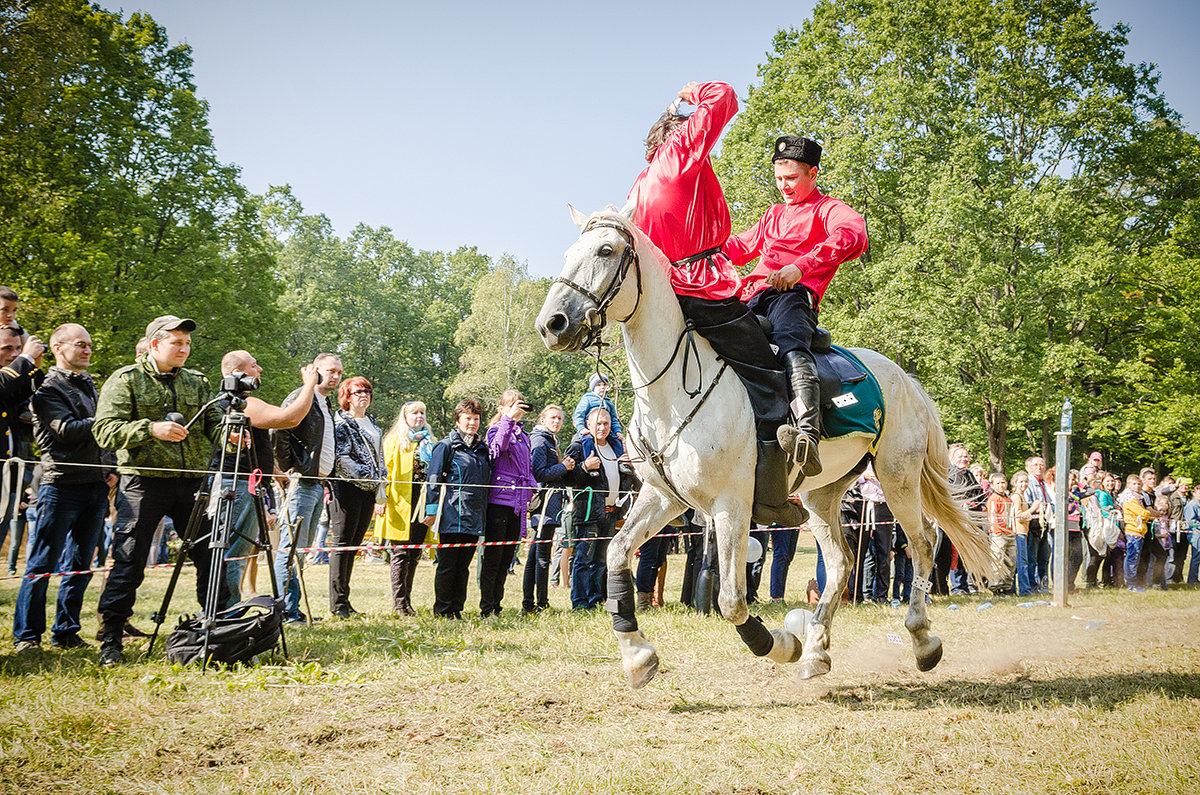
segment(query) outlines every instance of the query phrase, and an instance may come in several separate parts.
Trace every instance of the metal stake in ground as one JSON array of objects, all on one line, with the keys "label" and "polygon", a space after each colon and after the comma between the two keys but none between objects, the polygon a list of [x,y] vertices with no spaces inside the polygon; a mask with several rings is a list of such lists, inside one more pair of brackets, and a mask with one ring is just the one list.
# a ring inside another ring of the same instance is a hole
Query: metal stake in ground
[{"label": "metal stake in ground", "polygon": [[1053,604],[1062,607],[1068,607],[1068,589],[1067,576],[1070,553],[1068,546],[1068,495],[1070,464],[1071,435],[1073,422],[1071,401],[1067,399],[1064,404],[1061,417],[1061,429],[1056,435],[1055,519],[1053,565]]}]

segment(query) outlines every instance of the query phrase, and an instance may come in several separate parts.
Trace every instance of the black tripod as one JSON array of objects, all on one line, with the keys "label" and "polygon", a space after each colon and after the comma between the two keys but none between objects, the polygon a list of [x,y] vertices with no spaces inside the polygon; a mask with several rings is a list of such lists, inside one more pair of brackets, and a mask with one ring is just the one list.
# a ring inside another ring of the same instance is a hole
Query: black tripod
[{"label": "black tripod", "polygon": [[[219,449],[217,472],[196,494],[196,499],[160,609],[153,616],[155,627],[145,654],[150,655],[168,609],[189,551],[198,544],[207,542],[212,552],[205,602],[202,606],[201,621],[205,635],[202,656],[202,670],[207,669],[209,640],[216,617],[223,607],[220,602],[226,564],[225,556],[234,538],[242,538],[254,546],[254,554],[267,551],[273,599],[277,601],[281,596],[272,561],[265,506],[260,483],[252,495],[258,530],[257,538],[250,538],[235,526],[235,510],[236,488],[249,488],[251,473],[257,471],[257,456],[253,446],[247,448],[246,441],[250,438],[251,422],[244,412],[246,403],[244,395],[234,392],[224,392],[212,401],[226,400],[230,404],[223,416],[214,452]],[[211,523],[206,520],[214,486],[217,490],[215,515]],[[287,655],[286,641],[281,627],[280,639],[283,655]],[[196,416],[203,414],[207,405]]]}]

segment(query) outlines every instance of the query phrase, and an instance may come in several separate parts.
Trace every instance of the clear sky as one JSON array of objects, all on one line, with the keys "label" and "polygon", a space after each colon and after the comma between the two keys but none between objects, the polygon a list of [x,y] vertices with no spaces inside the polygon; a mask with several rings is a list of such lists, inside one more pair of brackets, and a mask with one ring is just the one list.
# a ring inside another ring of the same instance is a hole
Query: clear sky
[{"label": "clear sky", "polygon": [[[211,103],[210,118],[220,159],[240,165],[243,183],[254,192],[289,183],[309,213],[325,213],[343,236],[359,222],[389,227],[416,249],[447,250],[472,244],[488,255],[512,254],[537,275],[555,275],[576,232],[564,208],[568,201],[586,212],[622,202],[644,162],[641,139],[680,86],[691,80],[725,80],[744,96],[778,29],[801,26],[813,2],[712,2],[480,2],[413,3],[382,0],[142,0],[123,5],[124,12],[146,11],[167,29],[172,41],[192,45],[199,94]],[[1200,128],[1200,55],[1193,39],[1200,28],[1200,4],[1192,0],[1099,0],[1097,17],[1106,28],[1121,20],[1130,25],[1128,59],[1158,64],[1163,92],[1193,132]]]}]

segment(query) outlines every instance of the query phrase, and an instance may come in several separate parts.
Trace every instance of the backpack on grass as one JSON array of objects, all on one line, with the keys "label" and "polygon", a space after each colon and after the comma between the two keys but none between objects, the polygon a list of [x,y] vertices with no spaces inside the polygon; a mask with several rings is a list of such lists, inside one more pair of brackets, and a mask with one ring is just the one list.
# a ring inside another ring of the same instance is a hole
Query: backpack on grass
[{"label": "backpack on grass", "polygon": [[[208,648],[209,661],[224,663],[249,663],[255,656],[273,650],[279,643],[284,612],[282,602],[267,596],[257,596],[218,613],[211,630]],[[200,661],[204,646],[205,634],[200,617],[184,616],[177,627],[169,633],[166,642],[167,657],[171,662],[185,665]]]}]

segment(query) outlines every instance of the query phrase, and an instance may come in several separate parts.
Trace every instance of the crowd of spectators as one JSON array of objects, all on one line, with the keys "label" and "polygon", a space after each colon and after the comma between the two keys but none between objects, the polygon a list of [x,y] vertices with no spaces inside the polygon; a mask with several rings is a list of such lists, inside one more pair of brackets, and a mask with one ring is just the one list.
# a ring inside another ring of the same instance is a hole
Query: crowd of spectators
[{"label": "crowd of spectators", "polygon": [[[230,431],[221,421],[232,400],[198,371],[186,368],[195,322],[168,314],[151,320],[130,364],[115,371],[98,390],[88,371],[93,344],[86,328],[72,323],[55,329],[48,343],[56,363],[43,374],[44,343],[19,328],[16,293],[0,286],[0,445],[4,454],[1,536],[9,534],[8,570],[15,574],[26,517],[31,529],[12,631],[18,652],[41,647],[50,574],[63,573],[50,642],[61,649],[83,645],[80,615],[93,568],[112,558],[97,606],[102,664],[119,663],[145,566],[158,560],[169,528],[234,529],[220,544],[196,543],[182,546],[196,568],[196,598],[205,605],[210,569],[226,558],[216,603],[225,608],[259,591],[257,560],[267,553],[289,623],[318,621],[302,609],[302,567],[328,545],[329,614],[344,621],[360,616],[350,600],[354,562],[369,548],[382,550],[390,568],[391,608],[401,616],[416,615],[412,585],[424,557],[435,559],[433,614],[462,619],[475,555],[482,618],[501,614],[507,580],[524,548],[521,611],[529,615],[547,609],[550,587],[568,588],[572,609],[593,610],[606,599],[606,549],[637,484],[605,376],[594,374],[572,413],[573,435],[559,442],[568,414],[557,404],[544,407],[528,433],[523,422],[531,407],[517,390],[505,391],[485,428],[482,402],[467,397],[454,408],[453,426],[442,439],[428,424],[424,402],[406,402],[386,433],[370,411],[374,389],[365,376],[345,378],[337,355],[321,354],[300,372],[301,383],[279,407],[243,394],[248,431]],[[1147,467],[1122,479],[1093,452],[1084,466],[1067,474],[1068,586],[1073,591],[1082,568],[1086,587],[1167,588],[1169,583],[1197,583],[1200,542],[1200,486]],[[993,578],[982,582],[965,570],[949,540],[939,531],[931,593],[1029,596],[1048,592],[1052,571],[1056,472],[1035,455],[1011,476],[972,464],[965,446],[951,445],[949,481],[962,503],[987,523],[996,567]],[[845,600],[905,604],[912,594],[913,565],[905,538],[869,465],[842,502],[841,521],[854,564]],[[668,554],[687,552],[681,602],[698,607],[695,584],[716,565],[702,528],[690,513],[677,522],[685,530],[653,538],[640,549],[636,585],[640,610],[662,605]],[[758,601],[761,578],[769,570],[768,599],[782,603],[801,528],[755,527],[747,569],[748,601]],[[264,371],[249,351],[226,352],[221,377],[261,378]],[[817,569],[804,592],[810,602],[825,588],[823,556],[818,549]],[[198,506],[199,496],[232,493],[233,499]],[[255,468],[268,480],[257,491]]]}]

